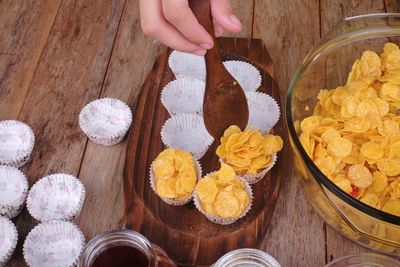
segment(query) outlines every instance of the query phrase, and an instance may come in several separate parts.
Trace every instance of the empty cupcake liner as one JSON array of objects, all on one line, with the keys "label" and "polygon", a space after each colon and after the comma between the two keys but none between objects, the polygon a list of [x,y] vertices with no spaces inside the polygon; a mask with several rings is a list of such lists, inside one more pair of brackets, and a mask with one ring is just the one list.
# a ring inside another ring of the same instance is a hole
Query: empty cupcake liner
[{"label": "empty cupcake liner", "polygon": [[14,251],[17,244],[18,239],[18,235],[17,230],[14,224],[7,218],[3,216],[0,216],[0,267],[5,266],[11,257]]},{"label": "empty cupcake liner", "polygon": [[83,108],[79,116],[79,125],[83,132],[95,143],[106,146],[111,146],[120,142],[126,134],[132,122],[132,113],[128,105],[118,99],[108,98],[103,98],[91,102]]},{"label": "empty cupcake liner", "polygon": [[270,96],[264,93],[258,92],[245,92],[248,101],[249,113],[249,120],[248,125],[260,130],[264,134],[268,134],[275,125],[279,120],[280,116],[280,110],[279,106],[275,100]]},{"label": "empty cupcake liner", "polygon": [[59,173],[46,176],[34,184],[29,193],[27,199],[27,207],[30,214],[37,220],[42,222],[52,220],[74,220],[79,214],[83,205],[85,197],[85,189],[81,181],[72,175]]},{"label": "empty cupcake liner", "polygon": [[161,138],[164,144],[165,145],[170,148],[179,148],[184,151],[187,151],[193,154],[196,159],[201,159],[207,151],[209,147],[212,143],[214,139],[212,137],[207,131],[204,124],[203,117],[195,114],[179,114],[168,119],[163,126],[161,132]]},{"label": "empty cupcake liner", "polygon": [[228,71],[237,81],[240,85],[244,91],[253,92],[257,90],[261,85],[262,78],[260,73],[258,69],[254,66],[246,62],[242,61],[230,60],[232,61],[227,61],[223,62],[224,66]]},{"label": "empty cupcake liner", "polygon": [[77,265],[85,244],[85,240],[84,236],[77,226],[70,222],[55,220],[38,224],[28,235],[23,246],[23,253],[26,263],[31,267],[71,267]]},{"label": "empty cupcake liner", "polygon": [[193,54],[176,51],[174,51],[170,54],[168,62],[169,66],[177,79],[183,78],[185,77],[189,77],[203,81],[205,81],[206,74],[205,61],[203,56],[198,56]]},{"label": "empty cupcake liner", "polygon": [[[237,217],[231,218],[227,218],[219,216],[216,216],[208,213],[201,207],[200,200],[196,192],[197,191],[194,191],[193,196],[194,203],[197,209],[209,220],[214,223],[222,225],[228,225],[233,223],[242,218],[248,213],[251,208],[253,199],[253,195],[252,190],[249,184],[244,179],[239,176],[236,177],[241,181],[245,188],[245,191],[248,193],[249,197],[249,203],[246,209]],[[202,179],[209,176],[213,174],[215,172],[211,172],[203,177]]]},{"label": "empty cupcake liner", "polygon": [[[193,198],[193,194],[191,194],[186,198],[178,200],[173,199],[169,198],[161,197],[157,192],[155,180],[153,170],[153,162],[150,167],[149,174],[150,185],[156,195],[163,201],[167,204],[175,206],[182,206],[190,202]],[[202,174],[202,169],[200,163],[193,156],[193,160],[196,172],[197,177],[197,181],[199,180]]]},{"label": "empty cupcake liner", "polygon": [[204,96],[205,88],[205,83],[202,81],[190,78],[183,78],[172,81],[166,85],[162,91],[161,96],[161,101],[171,116],[174,116],[183,113],[189,113],[202,115],[203,100]]},{"label": "empty cupcake liner", "polygon": [[23,166],[29,159],[31,155],[34,146],[35,140],[34,134],[31,128],[26,124],[22,122],[14,120],[6,120],[0,122],[0,165],[7,165],[19,168]]},{"label": "empty cupcake liner", "polygon": [[239,176],[245,180],[250,184],[254,184],[262,180],[265,176],[272,168],[275,164],[277,159],[277,155],[276,153],[271,156],[271,163],[268,167],[264,169],[260,172],[256,174],[246,174],[242,175],[238,174],[238,176]]},{"label": "empty cupcake liner", "polygon": [[21,171],[16,168],[9,166],[0,166],[0,214],[9,218],[13,218],[17,216],[21,211],[24,205],[28,190],[28,182],[26,177]]}]

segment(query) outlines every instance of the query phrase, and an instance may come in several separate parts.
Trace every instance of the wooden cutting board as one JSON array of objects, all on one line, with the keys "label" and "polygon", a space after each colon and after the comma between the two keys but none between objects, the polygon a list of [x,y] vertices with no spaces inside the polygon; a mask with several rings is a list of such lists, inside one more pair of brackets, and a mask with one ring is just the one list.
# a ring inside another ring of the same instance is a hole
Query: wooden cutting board
[{"label": "wooden cutting board", "polygon": [[[166,84],[175,78],[168,66],[168,57],[171,51],[166,49],[157,59],[144,84],[134,110],[134,120],[130,133],[124,173],[125,227],[135,230],[143,234],[152,242],[164,248],[171,258],[178,264],[182,266],[208,266],[213,263],[221,256],[229,251],[239,248],[247,247],[256,248],[264,238],[270,222],[278,196],[281,182],[281,175],[280,171],[283,160],[278,156],[277,163],[261,182],[252,185],[254,197],[251,211],[243,218],[231,225],[225,226],[218,225],[209,221],[197,210],[192,202],[182,207],[170,206],[161,201],[152,190],[149,183],[149,171],[150,165],[160,152],[165,148],[160,137],[161,127],[170,116],[160,101],[160,95],[163,88]],[[219,38],[218,42],[223,60],[238,59],[248,61],[258,68],[262,75],[262,86],[258,91],[267,93],[280,103],[279,90],[273,76],[273,67],[271,59],[262,41],[258,39],[226,38]],[[219,168],[218,158],[215,154],[217,145],[215,141],[201,161],[204,175]],[[282,136],[283,121],[282,117],[271,132]]]}]

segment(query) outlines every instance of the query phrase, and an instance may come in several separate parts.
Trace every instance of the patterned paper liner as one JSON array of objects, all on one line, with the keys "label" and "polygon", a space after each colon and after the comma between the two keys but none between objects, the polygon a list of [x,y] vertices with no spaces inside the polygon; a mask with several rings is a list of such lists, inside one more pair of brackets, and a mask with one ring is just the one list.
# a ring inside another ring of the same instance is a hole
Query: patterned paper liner
[{"label": "patterned paper liner", "polygon": [[185,77],[189,77],[203,81],[205,81],[206,75],[205,61],[203,56],[198,56],[193,54],[176,51],[173,51],[170,55],[168,61],[169,66],[177,79],[183,78]]},{"label": "patterned paper liner", "polygon": [[[153,162],[150,167],[149,173],[149,177],[150,185],[156,195],[167,204],[175,206],[182,206],[190,202],[193,198],[193,194],[191,194],[186,198],[178,200],[163,197],[159,195],[158,196],[153,170]],[[196,160],[193,156],[193,160],[196,172],[197,179],[196,181],[196,185],[202,174],[202,168],[198,160]]]},{"label": "patterned paper liner", "polygon": [[[249,184],[242,177],[238,176],[237,177],[242,183],[245,187],[245,191],[248,193],[249,197],[249,203],[247,207],[238,217],[228,218],[223,217],[209,214],[201,207],[200,200],[196,192],[197,191],[194,191],[193,196],[194,203],[197,209],[209,220],[214,223],[222,225],[228,225],[233,223],[242,218],[248,213],[251,208],[253,199],[253,195],[252,190]],[[212,172],[200,179],[202,179],[209,176],[213,174],[215,172]]]},{"label": "patterned paper liner", "polygon": [[59,173],[46,176],[34,184],[28,195],[27,202],[27,207],[30,214],[37,220],[42,222],[56,219],[61,220],[74,220],[79,214],[83,205],[85,197],[85,189],[81,181],[72,175]]},{"label": "patterned paper liner", "polygon": [[123,102],[117,99],[109,98],[103,98],[91,102],[83,108],[79,116],[79,125],[83,132],[95,143],[106,146],[111,146],[120,142],[126,134],[132,122],[132,113],[129,107]]},{"label": "patterned paper liner", "polygon": [[202,115],[203,100],[204,96],[205,87],[205,83],[202,81],[190,78],[182,78],[169,82],[163,89],[161,95],[161,101],[171,116],[173,116],[184,113],[190,113],[195,114]]},{"label": "patterned paper liner", "polygon": [[0,122],[0,165],[7,165],[19,168],[23,166],[29,159],[31,155],[34,146],[35,140],[34,134],[31,128],[26,124],[22,122],[14,120],[6,120]]},{"label": "patterned paper liner", "polygon": [[243,61],[232,60],[223,62],[224,66],[228,71],[237,81],[245,92],[253,92],[257,90],[261,85],[262,78],[260,73],[258,69],[252,65],[248,63]]},{"label": "patterned paper liner", "polygon": [[271,130],[279,120],[280,116],[280,110],[279,106],[275,100],[270,96],[264,93],[258,92],[245,92],[248,101],[249,111],[249,120],[248,125],[260,130],[264,134],[268,134]]},{"label": "patterned paper liner", "polygon": [[3,216],[0,216],[0,266],[5,266],[11,257],[14,251],[17,244],[18,239],[18,235],[17,230],[14,224],[7,218]]},{"label": "patterned paper liner", "polygon": [[82,233],[76,225],[70,222],[55,220],[38,224],[28,235],[23,246],[23,253],[26,263],[31,267],[68,267],[77,266],[81,254],[85,244],[85,239]]},{"label": "patterned paper liner", "polygon": [[276,163],[277,157],[277,153],[276,153],[271,156],[271,163],[268,167],[264,169],[260,172],[256,174],[242,174],[244,175],[238,174],[238,176],[239,176],[245,180],[250,184],[254,184],[262,180],[265,176],[273,167]]},{"label": "patterned paper liner", "polygon": [[24,205],[25,200],[28,192],[28,182],[26,177],[21,171],[16,168],[9,166],[0,166],[0,215],[6,216],[10,219],[16,217],[21,211]]},{"label": "patterned paper liner", "polygon": [[203,119],[201,116],[194,114],[179,114],[168,119],[163,126],[161,132],[161,138],[164,144],[165,145],[170,148],[179,148],[184,151],[187,151],[192,153],[196,159],[201,159],[207,151],[209,147],[212,143],[214,139],[212,137],[207,131],[205,127]]}]

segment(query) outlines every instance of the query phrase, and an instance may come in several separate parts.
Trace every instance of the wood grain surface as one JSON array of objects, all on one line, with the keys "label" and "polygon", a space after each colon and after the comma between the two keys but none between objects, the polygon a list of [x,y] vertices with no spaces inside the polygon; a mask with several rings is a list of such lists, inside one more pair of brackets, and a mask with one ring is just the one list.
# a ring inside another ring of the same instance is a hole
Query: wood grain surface
[{"label": "wood grain surface", "polygon": [[[126,141],[112,148],[106,148],[90,143],[78,128],[77,117],[81,108],[91,100],[103,96],[119,97],[134,107],[141,87],[159,51],[160,44],[143,36],[140,30],[137,0],[20,0],[0,0],[0,119],[21,119],[31,125],[37,137],[33,158],[22,170],[29,178],[31,184],[44,175],[56,172],[68,172],[79,176],[87,187],[88,195],[81,215],[77,221],[87,239],[100,232],[121,227],[123,219],[122,169],[124,165]],[[344,17],[359,14],[383,12],[400,12],[400,2],[396,0],[333,0],[302,0],[298,1],[284,0],[232,0],[233,9],[243,23],[243,32],[231,36],[262,38],[274,62],[275,73],[283,98],[293,72],[304,56],[323,34]],[[287,168],[276,208],[262,248],[273,256],[284,266],[322,266],[331,259],[364,249],[342,237],[324,224],[307,203],[292,170]],[[25,266],[22,258],[21,247],[25,236],[36,223],[25,210],[15,221],[20,235],[18,248],[8,266]]]}]

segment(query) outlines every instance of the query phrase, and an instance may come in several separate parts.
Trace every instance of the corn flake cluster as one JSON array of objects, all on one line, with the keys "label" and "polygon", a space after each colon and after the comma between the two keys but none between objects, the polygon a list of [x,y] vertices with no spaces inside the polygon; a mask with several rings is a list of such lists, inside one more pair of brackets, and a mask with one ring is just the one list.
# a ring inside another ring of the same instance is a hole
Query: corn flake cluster
[{"label": "corn flake cluster", "polygon": [[384,47],[384,51],[380,56],[373,51],[365,51],[360,58],[353,65],[346,85],[330,90],[325,89],[320,91],[318,95],[318,101],[312,116],[305,118],[300,125],[301,133],[299,138],[308,154],[323,173],[343,190],[363,202],[375,208],[400,216],[400,54],[399,46],[388,42]]},{"label": "corn flake cluster", "polygon": [[237,178],[234,169],[225,164],[221,164],[221,169],[218,171],[213,173],[209,176],[204,178],[199,181],[196,187],[196,192],[199,198],[201,207],[209,214],[226,218],[232,218],[239,217],[249,205],[250,201],[249,193],[245,190],[245,186],[243,182]]},{"label": "corn flake cluster", "polygon": [[168,148],[161,152],[154,161],[152,167],[157,193],[162,197],[178,200],[187,198],[192,194],[196,185],[197,179],[196,171],[193,159],[190,153],[176,149]]},{"label": "corn flake cluster", "polygon": [[222,160],[233,168],[236,173],[241,174],[256,174],[269,166],[272,162],[272,155],[280,151],[283,145],[283,141],[280,136],[270,135],[263,136],[259,130],[255,130],[247,129],[243,132],[238,126],[232,125],[224,133],[223,137],[221,137],[221,144],[217,149],[216,153]]}]

